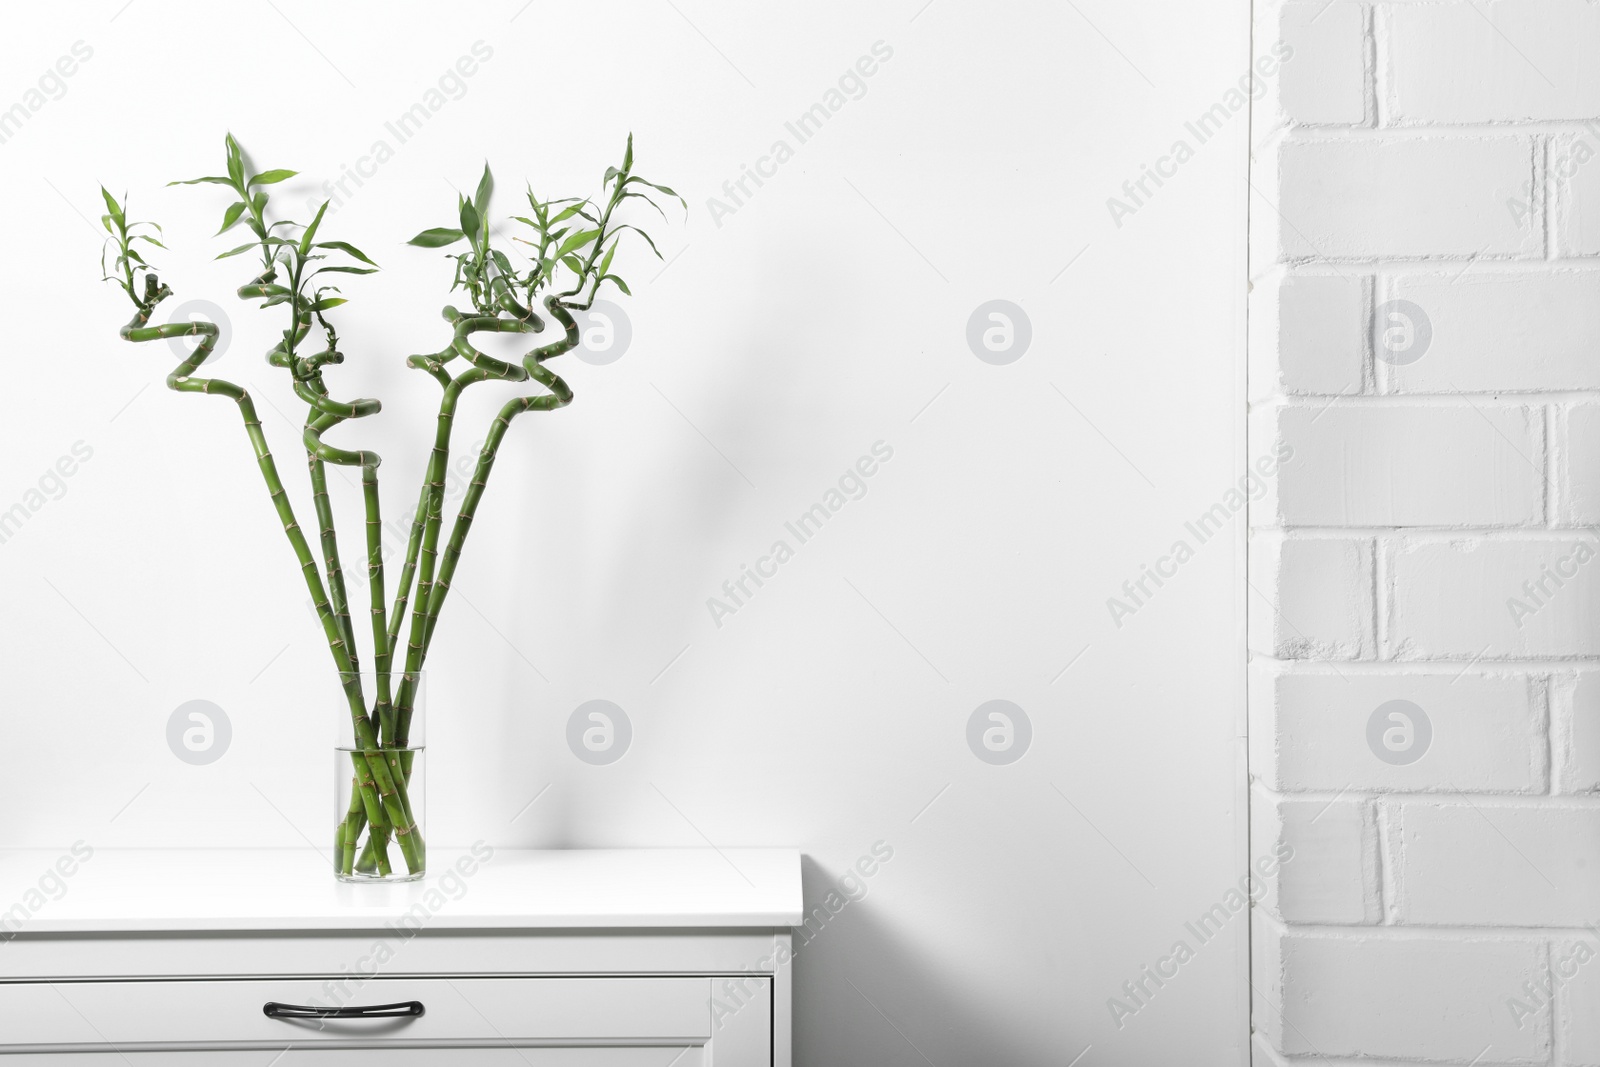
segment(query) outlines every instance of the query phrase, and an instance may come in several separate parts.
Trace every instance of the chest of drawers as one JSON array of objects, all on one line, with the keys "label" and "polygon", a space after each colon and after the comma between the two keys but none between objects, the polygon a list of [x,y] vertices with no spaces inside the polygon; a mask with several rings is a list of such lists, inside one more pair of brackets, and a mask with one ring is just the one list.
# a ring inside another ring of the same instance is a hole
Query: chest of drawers
[{"label": "chest of drawers", "polygon": [[312,851],[0,851],[0,889],[13,904],[0,915],[0,1066],[135,1067],[415,1065],[444,1063],[491,1067],[790,1067],[791,931],[802,919],[799,854],[773,849],[540,851],[494,850],[430,853],[430,875],[424,882],[386,886],[338,884]]}]

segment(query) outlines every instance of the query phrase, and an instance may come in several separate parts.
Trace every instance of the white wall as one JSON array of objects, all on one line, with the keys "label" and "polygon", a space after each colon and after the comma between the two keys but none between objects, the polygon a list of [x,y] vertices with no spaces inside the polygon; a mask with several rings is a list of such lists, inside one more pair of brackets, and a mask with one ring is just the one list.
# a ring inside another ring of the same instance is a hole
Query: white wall
[{"label": "white wall", "polygon": [[1591,61],[1600,40],[1596,7],[1576,0],[1361,4],[1315,0],[1260,7],[1256,38],[1282,39],[1296,51],[1275,97],[1257,112],[1252,210],[1252,450],[1291,449],[1274,494],[1252,513],[1251,734],[1255,849],[1285,844],[1296,851],[1255,926],[1255,1020],[1260,1063],[1366,1056],[1363,1062],[1600,1063],[1597,909],[1596,711],[1596,455],[1600,275],[1594,269],[1599,102]]},{"label": "white wall", "polygon": [[[224,129],[237,133],[260,164],[307,172],[278,191],[296,210],[382,138],[396,150],[327,222],[387,268],[350,284],[338,393],[381,396],[385,413],[334,437],[380,450],[390,515],[414,501],[437,388],[402,358],[443,344],[446,271],[438,254],[401,247],[417,229],[451,223],[456,186],[470,189],[488,155],[505,190],[590,191],[633,129],[642,173],[686,192],[689,219],[655,227],[671,265],[630,257],[632,348],[610,367],[566,360],[577,403],[519,423],[503,449],[432,658],[428,831],[433,841],[510,847],[799,845],[813,903],[880,841],[895,855],[799,957],[800,1063],[1067,1063],[1238,1064],[1246,1042],[1245,921],[1237,912],[1162,986],[1143,978],[1235,884],[1244,865],[1242,511],[1200,544],[1184,525],[1225,499],[1241,478],[1246,19],[1243,4],[860,4],[606,3],[575,12],[546,5],[222,5],[112,1],[15,13],[0,48],[0,105],[28,111],[0,146],[9,318],[0,419],[0,509],[22,501],[29,517],[0,547],[6,692],[0,722],[0,842],[8,846],[243,846],[322,851],[329,825],[332,668],[230,404],[162,390],[170,353],[116,340],[129,309],[96,275],[100,180],[167,227],[166,280],[227,310],[233,342],[214,370],[255,390],[283,469],[297,476],[293,399],[261,358],[280,324],[230,296],[248,268],[209,260],[222,197],[162,183],[216,171]],[[747,605],[716,627],[705,603],[881,440],[894,457]],[[720,226],[707,204],[880,41],[894,52],[865,86]],[[563,740],[569,714],[596,697],[627,709],[633,747],[609,767],[580,763]],[[205,767],[180,762],[165,741],[172,711],[193,698],[216,702],[232,724],[229,751]],[[968,718],[994,698],[1024,707],[1034,734],[1025,759],[994,767],[968,749]],[[980,362],[965,340],[973,310],[996,298],[1026,309],[1032,346],[1009,366]],[[384,125],[420,99],[480,39],[494,52],[415,138],[399,146]],[[41,507],[27,494],[78,441],[94,452]],[[469,448],[506,394],[481,386],[465,405],[458,440]],[[28,89],[81,39],[91,56],[33,105]],[[1221,102],[1224,118],[1202,144],[1184,125]],[[353,531],[357,495],[336,478],[335,492]],[[1192,560],[1163,562],[1177,540],[1195,540]]]}]

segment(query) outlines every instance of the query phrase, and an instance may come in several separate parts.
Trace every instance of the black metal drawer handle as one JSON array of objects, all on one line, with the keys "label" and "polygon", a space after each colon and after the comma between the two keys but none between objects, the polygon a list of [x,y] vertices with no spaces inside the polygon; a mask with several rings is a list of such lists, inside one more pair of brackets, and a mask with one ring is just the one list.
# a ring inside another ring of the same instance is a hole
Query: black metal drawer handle
[{"label": "black metal drawer handle", "polygon": [[419,1000],[382,1005],[329,1008],[268,1002],[263,1006],[263,1013],[270,1018],[295,1019],[335,1019],[417,1017],[424,1014],[424,1006]]}]

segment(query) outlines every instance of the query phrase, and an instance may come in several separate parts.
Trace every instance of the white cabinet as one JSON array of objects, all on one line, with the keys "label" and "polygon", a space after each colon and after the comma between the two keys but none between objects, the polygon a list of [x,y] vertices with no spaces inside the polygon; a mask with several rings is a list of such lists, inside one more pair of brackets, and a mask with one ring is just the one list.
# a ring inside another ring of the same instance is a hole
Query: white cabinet
[{"label": "white cabinet", "polygon": [[[299,856],[261,852],[102,852],[82,863],[58,898],[0,919],[10,940],[0,948],[0,1067],[134,1064],[154,1067],[468,1064],[544,1067],[712,1067],[790,1067],[790,931],[801,919],[798,854],[783,850],[652,850],[601,852],[480,852],[430,856],[434,869],[458,875],[398,886],[342,886]],[[50,866],[46,852],[0,852],[0,887],[18,900],[30,875]]]}]

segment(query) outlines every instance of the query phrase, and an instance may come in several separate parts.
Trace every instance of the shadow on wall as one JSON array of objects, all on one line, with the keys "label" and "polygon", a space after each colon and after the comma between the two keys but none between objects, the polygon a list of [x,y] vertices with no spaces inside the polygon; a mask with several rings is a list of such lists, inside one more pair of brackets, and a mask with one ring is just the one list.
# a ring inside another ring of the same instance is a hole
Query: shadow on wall
[{"label": "shadow on wall", "polygon": [[943,975],[907,940],[891,931],[858,888],[853,895],[810,856],[802,856],[802,879],[807,925],[794,931],[794,1050],[796,1067],[921,1067],[961,1063],[1022,1064],[1033,1054],[975,1004],[958,975]]}]

